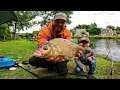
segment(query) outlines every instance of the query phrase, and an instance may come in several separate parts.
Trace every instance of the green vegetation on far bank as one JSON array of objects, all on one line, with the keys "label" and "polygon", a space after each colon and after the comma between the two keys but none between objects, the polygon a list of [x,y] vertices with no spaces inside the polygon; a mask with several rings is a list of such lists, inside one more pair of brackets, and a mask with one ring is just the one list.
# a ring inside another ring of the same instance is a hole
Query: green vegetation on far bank
[{"label": "green vegetation on far bank", "polygon": [[[87,36],[91,39],[120,39],[120,36]],[[75,39],[76,38],[76,39],[80,39],[81,37],[82,36],[79,37],[71,37]]]}]

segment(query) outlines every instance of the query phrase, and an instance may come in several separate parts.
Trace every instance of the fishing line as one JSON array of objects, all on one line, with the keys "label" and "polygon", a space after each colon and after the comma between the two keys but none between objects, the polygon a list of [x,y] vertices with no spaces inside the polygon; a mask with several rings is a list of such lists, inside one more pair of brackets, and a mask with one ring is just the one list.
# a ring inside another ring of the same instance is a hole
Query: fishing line
[{"label": "fishing line", "polygon": [[111,65],[111,74],[110,72],[111,76],[111,79],[115,79],[115,72],[114,65],[114,61],[113,61],[111,53],[110,52],[111,60],[112,60]]},{"label": "fishing line", "polygon": [[106,39],[106,43],[107,45],[109,50],[108,54],[105,59],[108,57],[111,57],[111,61],[112,59],[111,64],[111,72],[110,70],[111,79],[115,79],[114,66],[113,58],[112,57],[110,47],[108,41]]}]

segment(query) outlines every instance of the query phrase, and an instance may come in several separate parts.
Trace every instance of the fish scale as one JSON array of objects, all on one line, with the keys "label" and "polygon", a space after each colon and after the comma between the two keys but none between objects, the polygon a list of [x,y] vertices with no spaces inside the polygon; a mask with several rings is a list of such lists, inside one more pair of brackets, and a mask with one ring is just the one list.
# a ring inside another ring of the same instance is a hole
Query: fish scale
[{"label": "fish scale", "polygon": [[43,46],[38,48],[38,50],[43,54],[39,57],[43,58],[41,57],[47,58],[51,57],[51,56],[55,58],[58,56],[64,56],[65,58],[65,60],[71,60],[71,58],[75,56],[75,55],[80,49],[85,55],[86,51],[82,46],[78,46],[80,45],[74,43],[67,39],[60,38],[56,38],[54,39],[53,39],[44,44]]}]

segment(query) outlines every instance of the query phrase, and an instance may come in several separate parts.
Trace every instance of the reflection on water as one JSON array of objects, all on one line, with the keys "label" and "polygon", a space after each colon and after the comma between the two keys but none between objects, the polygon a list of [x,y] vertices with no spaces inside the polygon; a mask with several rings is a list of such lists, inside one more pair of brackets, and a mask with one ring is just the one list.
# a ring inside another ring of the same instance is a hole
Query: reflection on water
[{"label": "reflection on water", "polygon": [[120,61],[120,40],[114,39],[103,39],[99,40],[96,40],[95,44],[96,46],[94,49],[96,53],[102,55],[106,55],[114,61]]},{"label": "reflection on water", "polygon": [[[102,55],[107,56],[113,60],[114,61],[120,61],[120,40],[118,39],[95,39],[91,41],[95,42],[96,47],[94,48],[93,48],[96,53],[97,54],[98,54]],[[77,40],[75,39],[74,38],[74,42],[77,43]]]}]

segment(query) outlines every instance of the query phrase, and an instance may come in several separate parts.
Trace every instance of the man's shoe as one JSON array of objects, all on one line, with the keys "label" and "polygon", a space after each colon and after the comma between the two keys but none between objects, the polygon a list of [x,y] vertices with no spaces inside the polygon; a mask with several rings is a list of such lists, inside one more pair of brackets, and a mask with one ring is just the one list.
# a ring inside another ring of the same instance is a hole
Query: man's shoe
[{"label": "man's shoe", "polygon": [[92,75],[88,75],[87,78],[88,79],[97,79]]},{"label": "man's shoe", "polygon": [[27,61],[22,61],[22,64],[26,65],[30,63]]},{"label": "man's shoe", "polygon": [[54,71],[54,69],[52,68],[48,68],[47,71],[48,72],[50,73]]}]

